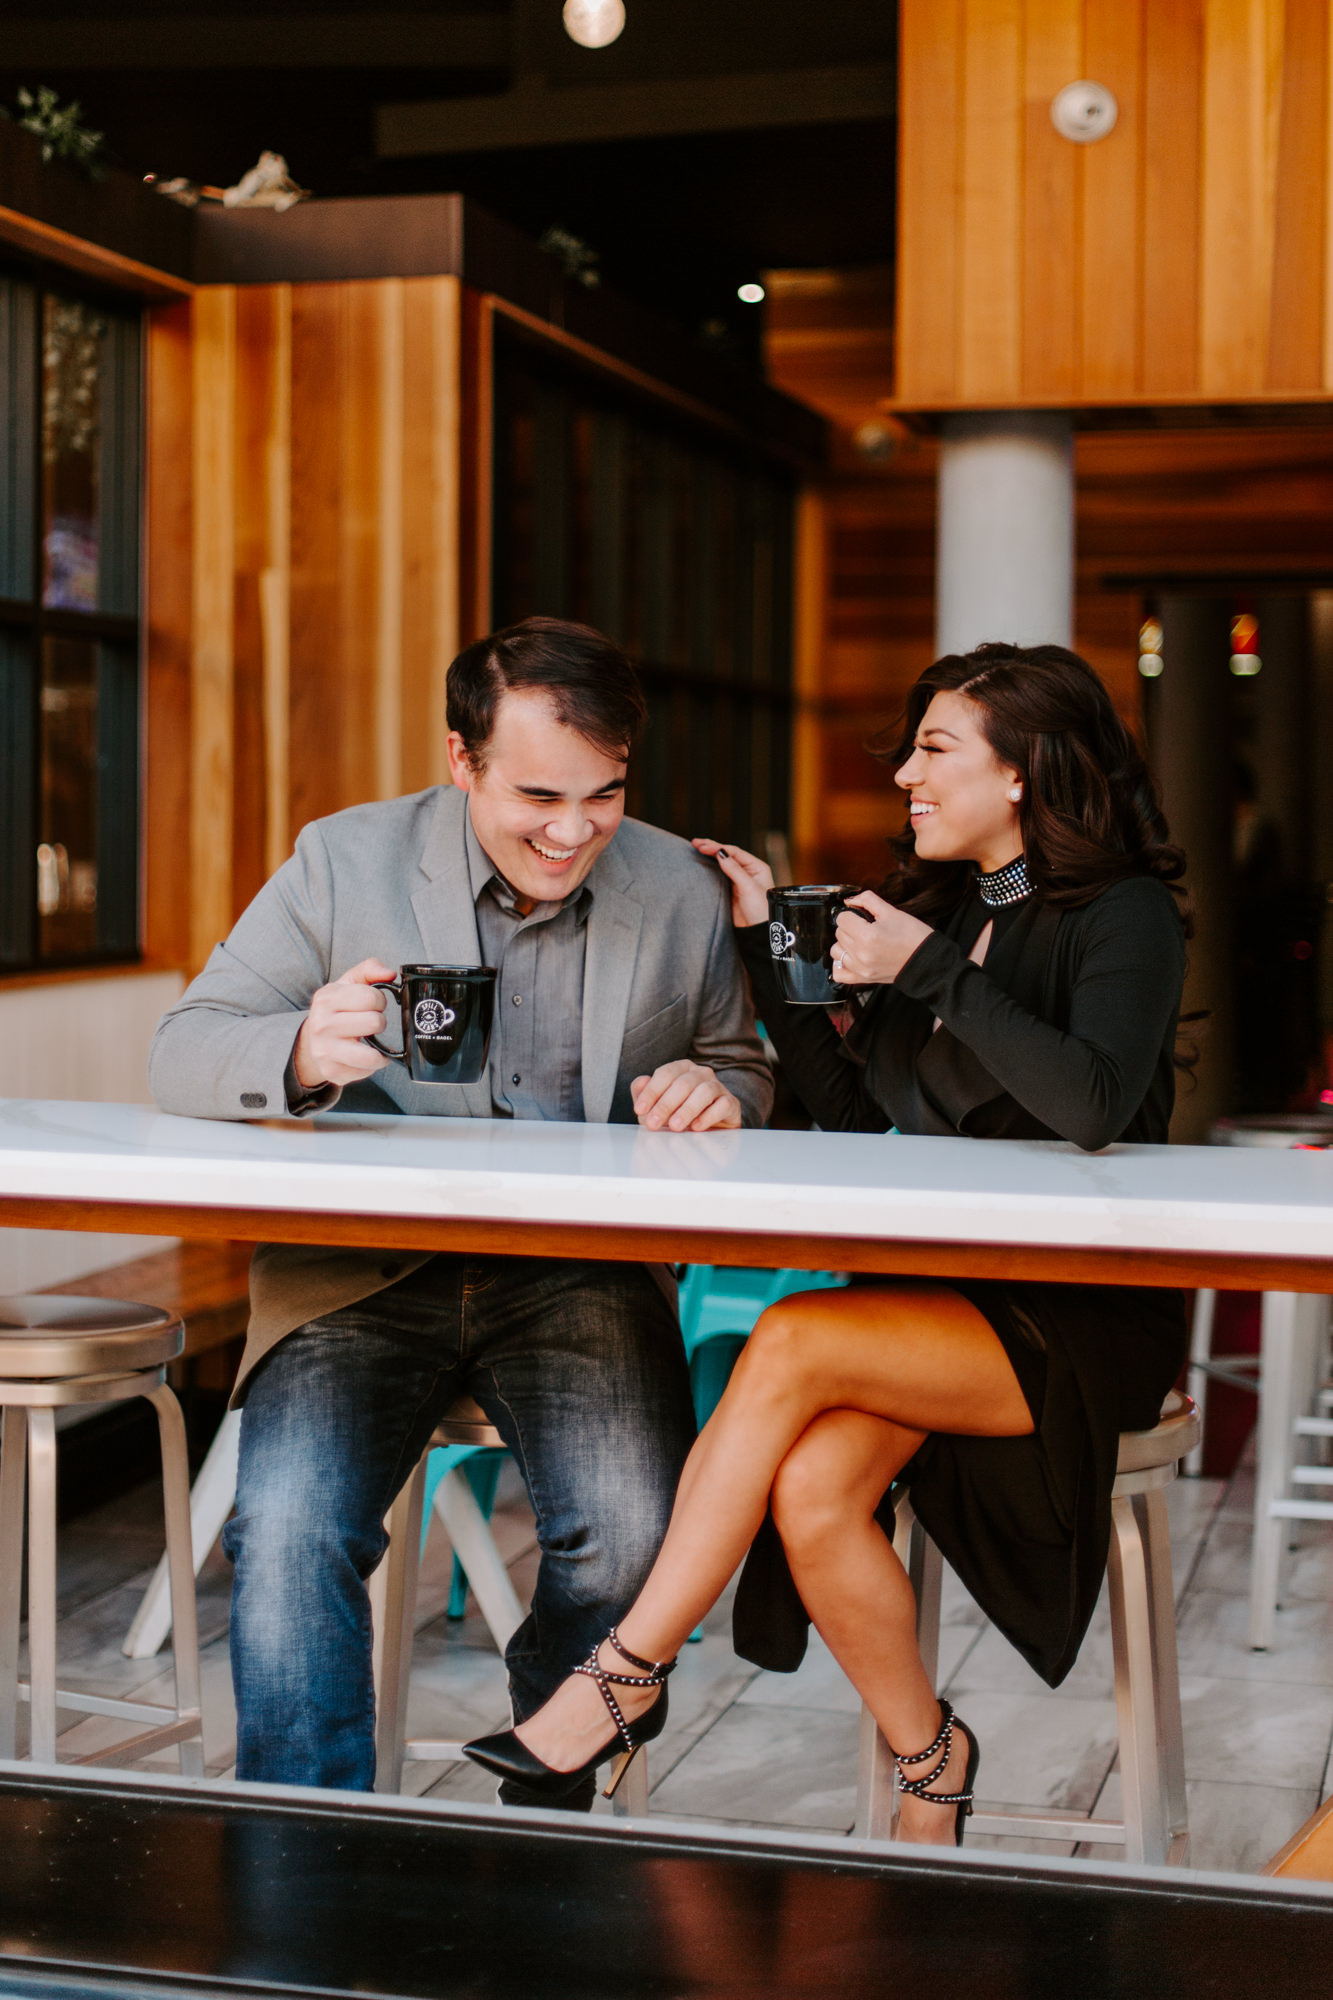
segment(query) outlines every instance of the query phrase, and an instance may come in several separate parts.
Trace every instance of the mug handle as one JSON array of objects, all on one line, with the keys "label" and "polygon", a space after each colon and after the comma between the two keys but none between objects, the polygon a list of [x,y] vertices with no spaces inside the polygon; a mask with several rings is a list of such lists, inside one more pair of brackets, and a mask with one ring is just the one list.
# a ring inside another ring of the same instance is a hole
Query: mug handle
[{"label": "mug handle", "polygon": [[[373,1033],[362,1037],[363,1042],[378,1053],[394,1061],[405,1064],[407,1060],[406,1050],[398,1051],[385,1047]],[[378,980],[366,982],[372,987],[391,992],[401,1005],[402,993],[401,983],[397,977],[386,980]]]}]

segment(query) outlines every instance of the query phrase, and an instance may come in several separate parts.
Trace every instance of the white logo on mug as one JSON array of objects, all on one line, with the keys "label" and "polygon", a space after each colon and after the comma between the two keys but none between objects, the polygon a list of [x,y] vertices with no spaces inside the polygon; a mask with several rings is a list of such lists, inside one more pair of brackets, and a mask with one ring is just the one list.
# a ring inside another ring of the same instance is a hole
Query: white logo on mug
[{"label": "white logo on mug", "polygon": [[414,1009],[413,1022],[417,1034],[427,1037],[437,1035],[456,1020],[456,1011],[431,998],[419,1000]]},{"label": "white logo on mug", "polygon": [[775,959],[782,958],[792,949],[796,941],[795,934],[786,928],[780,921],[774,920],[769,926],[771,954]]}]

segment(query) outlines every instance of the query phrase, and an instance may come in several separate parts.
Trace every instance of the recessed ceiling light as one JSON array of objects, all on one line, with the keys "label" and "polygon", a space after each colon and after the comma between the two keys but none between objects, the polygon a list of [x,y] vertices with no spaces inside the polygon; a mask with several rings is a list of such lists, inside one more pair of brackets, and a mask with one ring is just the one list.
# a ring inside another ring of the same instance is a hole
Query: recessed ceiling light
[{"label": "recessed ceiling light", "polygon": [[626,21],[626,11],[622,0],[564,0],[563,21],[567,34],[579,45],[590,48],[599,48],[609,45],[622,34]]},{"label": "recessed ceiling light", "polygon": [[762,302],[766,296],[764,288],[760,283],[748,282],[739,286],[737,296],[740,301],[747,304],[757,304]]}]

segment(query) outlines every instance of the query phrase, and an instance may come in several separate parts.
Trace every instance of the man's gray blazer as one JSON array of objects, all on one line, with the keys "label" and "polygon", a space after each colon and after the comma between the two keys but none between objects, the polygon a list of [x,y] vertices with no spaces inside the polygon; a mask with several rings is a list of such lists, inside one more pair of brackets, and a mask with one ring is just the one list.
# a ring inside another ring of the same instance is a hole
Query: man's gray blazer
[{"label": "man's gray blazer", "polygon": [[[157,1030],[150,1058],[150,1086],[160,1109],[180,1115],[233,1119],[288,1115],[284,1077],[313,992],[360,962],[477,964],[481,960],[464,840],[466,793],[447,786],[390,801],[356,807],[305,827],[291,858],[264,887]],[[740,1102],[746,1125],[763,1124],[773,1093],[733,938],[727,883],[685,841],[627,818],[590,872],[582,1040],[582,1090],[587,1123],[634,1122],[629,1087],[634,1078],[684,1056],[710,1066]],[[262,1244],[251,1267],[251,1326],[237,1390],[264,1353],[300,1324],[372,1294],[425,1261],[425,1253]],[[422,1115],[492,1116],[489,1084],[423,1087],[391,1063],[372,1082],[400,1112]]]}]

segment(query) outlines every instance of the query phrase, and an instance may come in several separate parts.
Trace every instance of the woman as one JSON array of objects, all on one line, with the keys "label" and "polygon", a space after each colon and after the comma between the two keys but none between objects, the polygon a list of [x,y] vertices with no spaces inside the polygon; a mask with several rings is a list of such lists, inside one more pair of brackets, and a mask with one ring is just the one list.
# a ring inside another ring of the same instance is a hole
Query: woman
[{"label": "woman", "polygon": [[[871,1281],[786,1299],[760,1318],[726,1393],[687,1461],[666,1541],[642,1593],[612,1635],[522,1727],[467,1746],[475,1760],[559,1798],[603,1758],[632,1751],[661,1731],[673,1656],[751,1549],[736,1607],[742,1652],[788,1669],[800,1659],[807,1613],[872,1711],[900,1763],[901,1839],[960,1842],[980,1759],[975,1737],[935,1695],[916,1650],[913,1592],[877,1516],[890,1486],[906,1472],[917,1514],[984,1609],[1053,1686],[1069,1671],[1092,1612],[1105,1564],[1119,1431],[1152,1426],[1185,1354],[1184,1304],[1178,1291],[1000,1281]],[[823,1129],[1067,1140],[1092,1150],[1119,1139],[1165,1143],[1174,1092],[1173,1059],[1188,925],[1178,881],[1183,871],[1138,750],[1091,668],[1064,648],[990,645],[936,662],[912,690],[895,778],[910,800],[910,829],[896,844],[899,867],[881,895],[861,893],[838,922],[834,977],[849,987],[853,1019],[844,1039],[824,1011],[783,1003],[766,944],[768,870],[754,856],[697,840],[732,882],[734,920],[759,1007],[793,1087]]]}]

